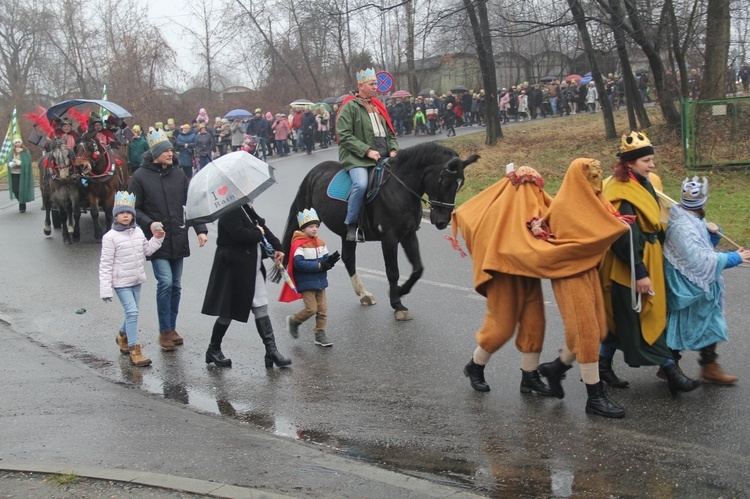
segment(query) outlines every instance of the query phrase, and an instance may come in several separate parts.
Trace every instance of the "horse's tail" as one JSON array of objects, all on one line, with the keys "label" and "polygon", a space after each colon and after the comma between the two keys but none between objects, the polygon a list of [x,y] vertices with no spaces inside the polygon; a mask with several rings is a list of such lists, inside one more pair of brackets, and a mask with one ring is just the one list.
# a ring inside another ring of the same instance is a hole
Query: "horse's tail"
[{"label": "horse's tail", "polygon": [[297,214],[305,209],[312,207],[312,194],[310,186],[309,174],[307,174],[301,183],[296,196],[291,204],[287,221],[282,240],[282,247],[285,255],[283,261],[286,267],[290,258],[289,252],[291,248],[292,237],[298,227]]}]

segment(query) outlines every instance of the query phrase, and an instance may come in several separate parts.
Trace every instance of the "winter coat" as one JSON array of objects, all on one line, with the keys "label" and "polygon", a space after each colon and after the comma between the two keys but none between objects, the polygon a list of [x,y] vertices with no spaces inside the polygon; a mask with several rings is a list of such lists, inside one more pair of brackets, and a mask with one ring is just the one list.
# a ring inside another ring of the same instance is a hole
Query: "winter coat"
[{"label": "winter coat", "polygon": [[405,106],[403,102],[398,102],[392,106],[391,116],[393,120],[397,120],[401,119],[401,120],[405,118],[406,112]]},{"label": "winter coat", "polygon": [[231,133],[231,143],[232,147],[237,147],[241,146],[244,140],[244,132],[243,127],[241,122],[235,121],[230,125]]},{"label": "winter coat", "polygon": [[[184,222],[184,206],[186,202],[189,180],[181,168],[171,165],[163,169],[160,165],[153,162],[153,158],[150,151],[144,154],[141,166],[130,179],[128,191],[136,196],[136,220],[147,237],[151,237],[150,225],[154,222],[160,222],[166,232],[166,236],[161,248],[148,259],[176,259],[188,257],[190,253],[188,238],[188,228]],[[194,227],[196,234],[207,234],[206,224],[199,224]]]},{"label": "winter coat", "polygon": [[281,243],[265,225],[265,221],[248,204],[226,213],[219,218],[218,225],[217,247],[202,309],[204,315],[223,317],[242,322],[248,322],[255,291],[256,273],[260,270],[265,280],[266,273],[263,264],[258,264],[258,251],[265,259],[265,250],[261,247],[263,243],[262,234],[257,225],[263,227],[266,238],[276,251],[282,251]]},{"label": "winter coat", "polygon": [[216,142],[214,136],[208,132],[204,133],[196,133],[194,155],[199,158],[208,156],[207,157],[211,158],[214,150],[216,146]]},{"label": "winter coat", "polygon": [[267,133],[268,123],[266,119],[261,116],[255,116],[248,121],[247,132],[249,134],[253,134],[259,137],[266,137]]},{"label": "winter coat", "polygon": [[328,287],[327,275],[327,271],[321,269],[320,265],[328,258],[329,254],[327,247],[323,241],[319,238],[312,239],[308,237],[300,231],[295,231],[292,240],[292,246],[299,239],[303,239],[304,241],[289,258],[293,258],[293,270],[294,280],[298,292],[313,290],[321,290]]},{"label": "winter coat", "polygon": [[128,163],[132,171],[135,171],[141,164],[143,155],[149,148],[146,138],[141,135],[132,139],[128,149]]},{"label": "winter coat", "polygon": [[317,128],[317,122],[315,116],[312,112],[304,112],[302,117],[301,132],[304,134],[313,134]]},{"label": "winter coat", "polygon": [[591,86],[593,87],[588,87],[588,90],[586,96],[586,102],[589,104],[594,104],[598,99],[598,92],[596,88],[596,87]]},{"label": "winter coat", "polygon": [[510,107],[510,94],[506,92],[500,97],[499,106],[499,110],[502,111],[508,111]]},{"label": "winter coat", "polygon": [[[368,149],[377,147],[375,141],[373,126],[370,115],[364,105],[359,99],[355,98],[345,103],[339,110],[336,125],[336,131],[339,142],[339,161],[347,171],[354,167],[363,166],[367,167],[376,165],[375,161],[365,156]],[[383,117],[383,126],[385,130],[385,140],[387,151],[398,150],[398,144],[392,131],[385,122],[385,117]]]},{"label": "winter coat", "polygon": [[519,94],[518,99],[518,113],[526,113],[528,110],[528,96],[525,94]]},{"label": "winter coat", "polygon": [[108,231],[103,237],[99,269],[100,291],[100,298],[111,298],[113,294],[113,288],[131,287],[145,282],[146,278],[145,266],[146,256],[151,255],[161,247],[164,238],[153,237],[148,241],[141,228],[133,223],[130,227],[123,231],[113,230]]},{"label": "winter coat", "polygon": [[179,166],[192,166],[193,155],[196,144],[196,134],[191,131],[187,133],[180,132],[176,139],[176,148],[179,158]]},{"label": "winter coat", "polygon": [[[18,203],[27,203],[35,200],[34,189],[34,180],[31,155],[26,147],[22,145],[22,151],[16,155],[14,152],[12,159],[16,160],[20,162],[19,182]],[[15,199],[13,189],[9,189],[10,199]],[[15,151],[15,146],[12,150]],[[10,164],[7,168],[10,169]]]},{"label": "winter coat", "polygon": [[286,118],[281,118],[276,120],[272,126],[274,133],[274,140],[285,140],[288,138],[290,131],[290,124]]}]

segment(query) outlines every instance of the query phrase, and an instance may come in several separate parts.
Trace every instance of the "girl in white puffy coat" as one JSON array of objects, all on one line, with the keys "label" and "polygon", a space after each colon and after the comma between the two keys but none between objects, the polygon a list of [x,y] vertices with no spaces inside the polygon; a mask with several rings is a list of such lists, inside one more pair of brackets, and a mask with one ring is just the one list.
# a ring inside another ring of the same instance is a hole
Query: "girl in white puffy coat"
[{"label": "girl in white puffy coat", "polygon": [[160,248],[165,236],[164,230],[154,230],[154,237],[147,241],[142,229],[135,224],[135,202],[134,195],[118,191],[113,212],[114,219],[112,229],[105,234],[102,240],[102,247],[99,270],[100,286],[100,297],[106,302],[111,302],[114,290],[125,311],[125,317],[116,340],[122,354],[129,354],[131,363],[137,366],[148,366],[152,361],[142,354],[137,334],[138,307],[140,295],[141,285],[146,279],[145,266],[146,256],[150,256]]}]

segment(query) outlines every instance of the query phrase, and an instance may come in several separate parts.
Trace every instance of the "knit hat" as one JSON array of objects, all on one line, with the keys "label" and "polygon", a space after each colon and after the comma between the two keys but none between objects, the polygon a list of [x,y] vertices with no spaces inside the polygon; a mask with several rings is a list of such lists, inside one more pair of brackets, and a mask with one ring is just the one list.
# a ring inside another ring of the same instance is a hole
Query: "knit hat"
[{"label": "knit hat", "polygon": [[191,129],[191,125],[186,123],[181,126],[181,130],[186,131],[190,130]]},{"label": "knit hat", "polygon": [[168,150],[172,150],[173,147],[166,134],[162,131],[156,131],[149,134],[148,138],[149,150],[153,158],[155,159]]},{"label": "knit hat", "polygon": [[694,210],[702,208],[706,204],[708,193],[708,182],[706,177],[703,177],[702,182],[700,181],[698,176],[694,176],[690,181],[687,177],[682,183],[682,190],[681,205],[688,210]]},{"label": "knit hat", "polygon": [[131,213],[134,217],[136,216],[135,205],[135,195],[129,193],[125,191],[118,191],[115,195],[114,205],[113,210],[113,216],[117,217],[116,216],[120,213],[126,212]]},{"label": "knit hat", "polygon": [[320,225],[320,221],[317,214],[316,210],[313,208],[305,209],[301,212],[298,213],[297,217],[300,230],[302,230],[311,225],[314,224]]},{"label": "knit hat", "polygon": [[637,159],[645,156],[654,154],[654,150],[650,141],[645,133],[633,131],[628,135],[623,135],[621,139],[621,144],[617,155],[623,163],[637,160]]},{"label": "knit hat", "polygon": [[262,109],[260,108],[256,108],[254,112],[256,114],[261,113],[262,111]]},{"label": "knit hat", "polygon": [[269,120],[273,119],[273,116],[271,112],[270,111],[266,113],[265,116],[266,119]]}]

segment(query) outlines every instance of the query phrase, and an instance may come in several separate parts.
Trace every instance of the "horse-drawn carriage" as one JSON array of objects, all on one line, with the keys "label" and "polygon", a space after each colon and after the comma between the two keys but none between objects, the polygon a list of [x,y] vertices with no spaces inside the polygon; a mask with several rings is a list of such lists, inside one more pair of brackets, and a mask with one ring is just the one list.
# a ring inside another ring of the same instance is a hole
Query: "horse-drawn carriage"
[{"label": "horse-drawn carriage", "polygon": [[[37,119],[35,127],[43,120],[51,134],[55,133],[50,123],[62,123],[65,118],[77,123],[79,132],[72,152],[67,142],[55,137],[46,144],[48,151],[40,162],[40,182],[46,214],[44,228],[45,235],[51,235],[51,218],[55,227],[61,227],[64,244],[70,244],[80,238],[79,224],[81,209],[90,211],[94,225],[94,236],[98,241],[111,226],[115,191],[127,188],[129,177],[125,151],[113,148],[99,130],[89,128],[89,117],[75,108],[89,103],[103,108],[119,119],[131,117],[130,113],[115,103],[101,100],[75,99],[55,104],[45,111],[44,116]],[[106,224],[103,232],[99,222],[99,208],[104,210]]]}]

